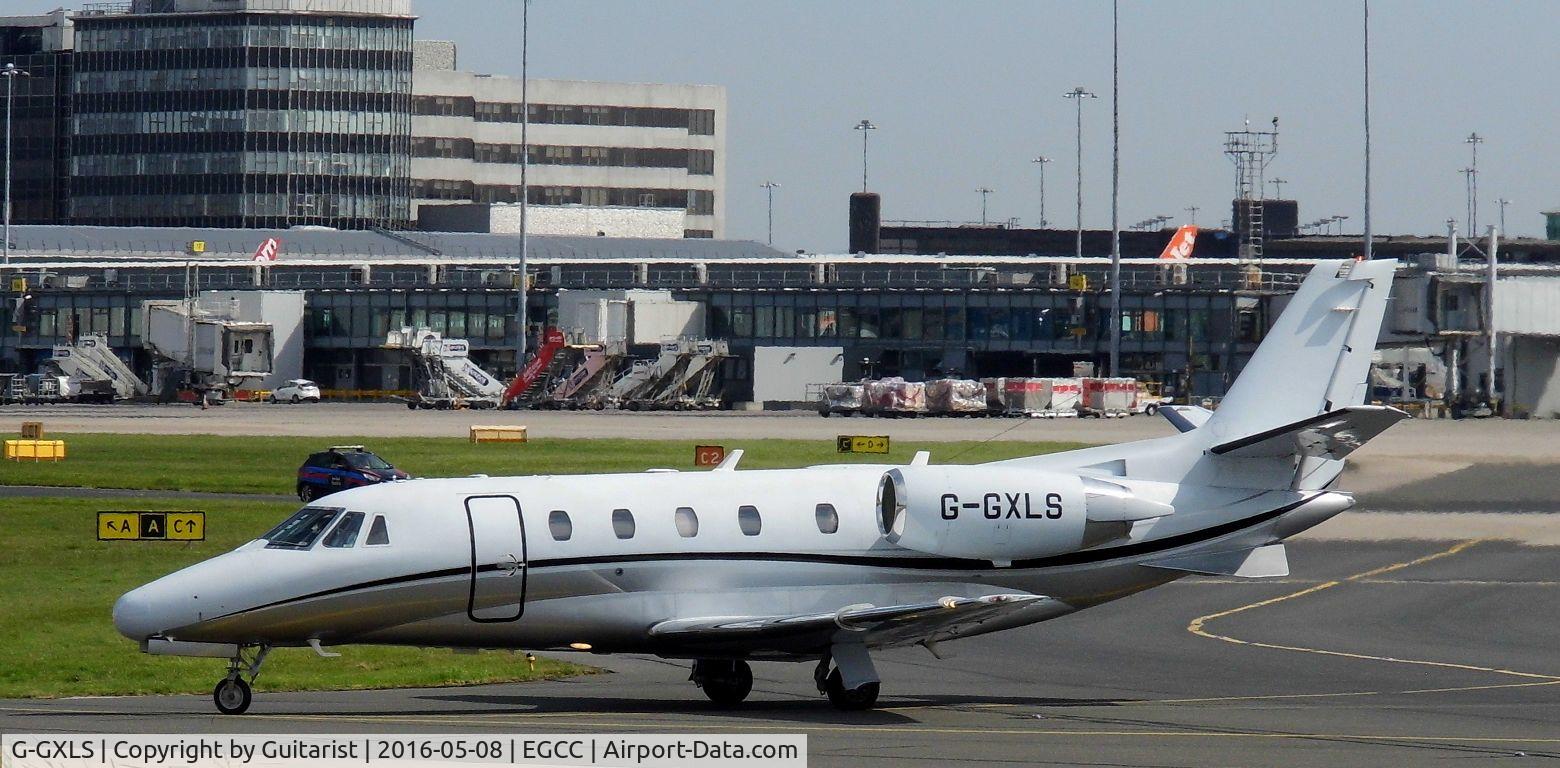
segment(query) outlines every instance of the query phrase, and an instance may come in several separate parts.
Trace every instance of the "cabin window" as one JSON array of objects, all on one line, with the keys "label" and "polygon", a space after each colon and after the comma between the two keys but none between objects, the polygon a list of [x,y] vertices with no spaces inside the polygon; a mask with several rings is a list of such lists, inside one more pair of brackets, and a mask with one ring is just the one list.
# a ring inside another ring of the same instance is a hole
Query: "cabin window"
[{"label": "cabin window", "polygon": [[816,504],[815,511],[815,519],[819,531],[824,534],[833,534],[837,532],[839,527],[839,516],[832,504]]},{"label": "cabin window", "polygon": [[385,518],[381,515],[376,515],[370,527],[369,532],[365,541],[365,546],[381,546],[390,544]]},{"label": "cabin window", "polygon": [[554,510],[549,513],[548,522],[549,531],[553,539],[557,541],[568,541],[572,535],[572,522],[567,512],[562,510]]},{"label": "cabin window", "polygon": [[615,536],[620,539],[631,539],[635,533],[635,522],[630,509],[613,509],[612,516],[612,524]]},{"label": "cabin window", "polygon": [[696,511],[689,507],[678,507],[675,511],[674,519],[678,533],[682,538],[691,538],[698,534],[699,523]]},{"label": "cabin window", "polygon": [[268,548],[306,549],[314,544],[339,513],[340,509],[330,509],[306,507],[261,537],[268,542]]},{"label": "cabin window", "polygon": [[761,517],[756,507],[749,505],[739,506],[738,515],[739,527],[744,535],[755,536],[761,532]]},{"label": "cabin window", "polygon": [[346,512],[340,522],[325,539],[323,546],[333,548],[349,548],[355,545],[360,529],[365,517],[361,512]]}]

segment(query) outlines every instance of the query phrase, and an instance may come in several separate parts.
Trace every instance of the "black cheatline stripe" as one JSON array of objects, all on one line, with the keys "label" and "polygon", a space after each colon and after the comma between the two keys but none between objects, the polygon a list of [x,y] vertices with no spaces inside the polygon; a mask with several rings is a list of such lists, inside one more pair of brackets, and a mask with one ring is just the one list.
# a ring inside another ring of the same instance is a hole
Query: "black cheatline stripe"
[{"label": "black cheatline stripe", "polygon": [[[1175,536],[1100,550],[1087,550],[1042,558],[1014,561],[1009,568],[995,569],[989,560],[935,557],[884,557],[864,555],[839,555],[749,552],[659,553],[597,556],[527,561],[525,569],[642,562],[745,560],[777,562],[797,562],[920,570],[1011,571],[1087,564],[1154,553],[1214,539],[1276,518],[1313,500],[1314,496],[1258,515]],[[354,591],[398,584],[470,575],[470,566],[386,578],[322,591],[237,611],[207,621],[215,621],[247,613]],[[496,563],[480,567],[479,572],[498,570]]]}]

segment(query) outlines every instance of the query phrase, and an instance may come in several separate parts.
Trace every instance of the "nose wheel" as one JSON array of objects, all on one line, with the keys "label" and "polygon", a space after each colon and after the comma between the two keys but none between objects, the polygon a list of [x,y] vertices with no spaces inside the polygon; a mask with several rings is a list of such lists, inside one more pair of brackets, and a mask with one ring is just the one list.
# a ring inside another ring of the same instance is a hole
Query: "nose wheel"
[{"label": "nose wheel", "polygon": [[230,677],[219,682],[213,692],[213,699],[216,707],[220,713],[227,715],[237,715],[246,712],[252,701],[252,687],[240,677]]},{"label": "nose wheel", "polygon": [[[213,691],[213,701],[218,711],[225,715],[237,715],[245,713],[252,703],[252,690],[251,683],[258,675],[262,664],[270,650],[270,645],[261,645],[252,649],[240,648],[239,655],[230,660],[227,676],[217,684]],[[243,678],[247,672],[249,681]],[[246,657],[246,651],[250,651],[251,655]]]},{"label": "nose wheel", "polygon": [[706,695],[714,703],[723,707],[733,707],[745,700],[751,690],[753,681],[751,669],[744,660],[736,660],[701,659],[695,661],[690,678]]}]

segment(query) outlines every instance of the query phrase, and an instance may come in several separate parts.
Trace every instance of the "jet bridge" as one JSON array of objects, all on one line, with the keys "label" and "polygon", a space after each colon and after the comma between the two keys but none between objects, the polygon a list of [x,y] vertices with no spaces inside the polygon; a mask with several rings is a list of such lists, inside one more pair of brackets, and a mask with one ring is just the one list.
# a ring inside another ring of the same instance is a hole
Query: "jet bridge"
[{"label": "jet bridge", "polygon": [[246,382],[263,379],[271,373],[273,360],[273,327],[270,323],[233,320],[231,302],[199,300],[163,300],[143,302],[141,337],[143,346],[157,358],[152,389],[165,396],[182,387],[223,397]]}]

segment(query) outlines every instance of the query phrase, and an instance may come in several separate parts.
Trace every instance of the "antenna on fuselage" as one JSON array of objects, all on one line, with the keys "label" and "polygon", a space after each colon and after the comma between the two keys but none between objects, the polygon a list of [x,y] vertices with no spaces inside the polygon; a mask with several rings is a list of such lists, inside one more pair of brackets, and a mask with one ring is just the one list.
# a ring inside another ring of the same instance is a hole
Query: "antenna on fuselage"
[{"label": "antenna on fuselage", "polygon": [[726,457],[711,471],[734,471],[741,459],[744,453],[743,449],[735,449],[726,455]]}]

